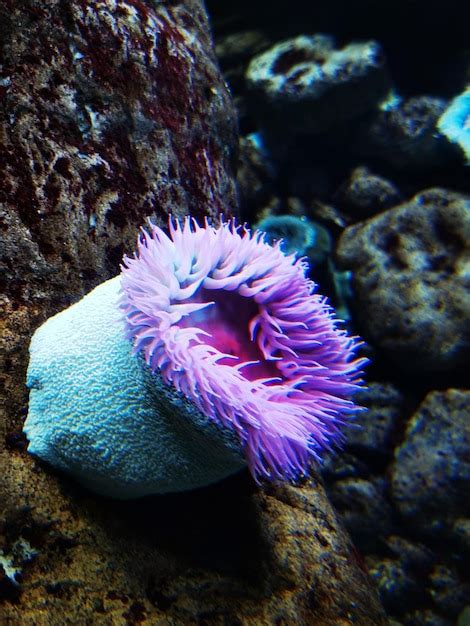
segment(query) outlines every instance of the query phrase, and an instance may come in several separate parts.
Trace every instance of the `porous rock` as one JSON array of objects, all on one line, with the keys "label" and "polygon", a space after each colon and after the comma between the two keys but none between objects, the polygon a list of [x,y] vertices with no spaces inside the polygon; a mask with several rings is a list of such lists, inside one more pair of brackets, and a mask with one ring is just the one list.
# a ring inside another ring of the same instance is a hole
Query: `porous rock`
[{"label": "porous rock", "polygon": [[373,41],[350,44],[343,48],[336,49],[334,39],[327,35],[317,34],[312,36],[302,35],[277,44],[265,52],[253,58],[246,72],[248,94],[254,115],[258,117],[261,126],[269,133],[286,138],[293,132],[304,134],[322,132],[341,122],[355,117],[371,109],[387,93],[388,83],[383,53],[379,44]]},{"label": "porous rock", "polygon": [[417,610],[406,614],[403,618],[402,624],[416,626],[455,626],[455,622],[453,620],[447,619],[432,609],[423,609],[421,610]]},{"label": "porous rock", "polygon": [[364,336],[393,359],[398,367],[419,376],[429,372],[443,372],[468,363],[470,354],[470,303],[468,298],[470,251],[470,198],[442,189],[430,189],[419,194],[407,202],[366,221],[347,228],[338,242],[337,256],[340,267],[353,271],[353,285],[356,295],[356,314]]},{"label": "porous rock", "polygon": [[332,484],[336,481],[351,478],[358,478],[368,476],[370,471],[368,465],[361,459],[343,449],[339,454],[332,453],[325,455],[322,460],[321,471],[326,483],[328,489],[330,489]]},{"label": "porous rock", "polygon": [[16,479],[24,484],[26,501],[30,505],[21,512],[6,512],[5,529],[9,543],[24,535],[29,538],[38,555],[24,569],[16,601],[4,603],[0,610],[6,622],[30,626],[67,623],[140,623],[153,626],[196,623],[265,626],[275,623],[296,624],[384,626],[388,624],[360,558],[345,534],[339,527],[333,509],[327,504],[321,483],[316,480],[302,488],[288,486],[262,491],[254,489],[251,480],[234,478],[204,490],[171,496],[153,497],[132,502],[102,501],[86,492],[50,480],[44,472],[25,473],[20,466]]},{"label": "porous rock", "polygon": [[463,559],[470,559],[470,517],[463,517],[455,520],[452,526],[450,534],[451,541],[457,545]]},{"label": "porous rock", "polygon": [[387,536],[392,530],[392,509],[385,496],[383,483],[379,480],[374,481],[357,478],[348,478],[335,482],[330,488],[328,492],[335,507],[341,515],[342,520],[353,538],[355,543],[362,552],[369,552],[374,550],[383,538]]},{"label": "porous rock", "polygon": [[137,229],[147,216],[166,221],[167,213],[216,217],[223,207],[229,215],[235,208],[235,185],[232,157],[237,143],[235,110],[214,59],[204,9],[198,0],[168,4],[145,2],[114,3],[103,0],[99,2],[0,2],[1,45],[0,58],[0,152],[2,179],[0,194],[0,289],[2,301],[2,370],[9,393],[15,395],[15,403],[9,398],[10,416],[17,411],[22,394],[11,381],[24,379],[25,351],[31,331],[49,315],[70,304],[101,281],[117,273],[124,252],[134,248]]},{"label": "porous rock", "polygon": [[268,203],[273,193],[273,184],[274,172],[263,147],[262,141],[258,133],[256,133],[240,138],[238,167],[237,172],[237,187],[241,213],[245,216],[250,216],[250,222],[260,208]]},{"label": "porous rock", "polygon": [[379,109],[358,126],[353,142],[356,150],[363,155],[377,157],[390,164],[399,171],[408,169],[423,170],[444,167],[456,160],[457,153],[452,149],[447,141],[439,133],[437,129],[437,123],[446,106],[446,101],[440,98],[428,96],[416,96],[394,102],[392,106]]},{"label": "porous rock", "polygon": [[393,385],[389,383],[371,382],[366,389],[360,391],[355,397],[358,404],[366,407],[367,411],[357,415],[351,427],[345,431],[345,446],[348,451],[355,453],[360,457],[378,463],[385,462],[392,452],[393,448],[393,436],[401,419],[404,415],[404,398],[402,393]]},{"label": "porous rock", "polygon": [[393,555],[397,559],[401,561],[403,567],[408,571],[412,571],[422,578],[424,573],[428,573],[431,569],[431,567],[436,559],[436,556],[431,549],[415,540],[411,540],[398,535],[390,535],[386,540],[386,544],[388,549]]},{"label": "porous rock", "polygon": [[396,451],[391,476],[392,497],[395,505],[405,518],[413,521],[413,526],[437,533],[445,522],[450,523],[466,513],[470,496],[470,424],[468,418],[470,411],[470,392],[452,389],[444,392],[430,392],[409,422],[403,443]]},{"label": "porous rock", "polygon": [[437,564],[434,568],[429,577],[429,594],[432,598],[437,608],[446,616],[451,616],[456,619],[467,603],[470,596],[470,583],[465,583],[461,581],[456,569],[442,564]]},{"label": "porous rock", "polygon": [[361,166],[354,169],[347,180],[340,187],[335,194],[334,199],[340,209],[357,219],[364,219],[376,214],[397,204],[401,200],[401,195],[396,185],[382,176],[375,174],[367,166]]},{"label": "porous rock", "polygon": [[381,558],[371,557],[366,559],[367,564],[370,572],[379,589],[381,599],[387,610],[394,614],[403,612],[413,606],[413,599],[419,593],[420,589],[418,582],[413,576],[399,561],[388,558]]},{"label": "porous rock", "polygon": [[52,289],[67,293],[86,290],[117,269],[124,250],[135,241],[135,229],[150,215],[163,220],[169,214],[217,217],[223,209],[229,214],[235,210],[234,159],[237,141],[235,110],[213,55],[206,16],[199,0],[172,3],[128,2],[44,2],[13,3],[6,1],[0,3],[1,42],[0,71],[0,156],[2,167],[0,210],[3,243],[0,257],[2,280],[23,299],[30,296],[33,283],[35,298],[49,299]]}]

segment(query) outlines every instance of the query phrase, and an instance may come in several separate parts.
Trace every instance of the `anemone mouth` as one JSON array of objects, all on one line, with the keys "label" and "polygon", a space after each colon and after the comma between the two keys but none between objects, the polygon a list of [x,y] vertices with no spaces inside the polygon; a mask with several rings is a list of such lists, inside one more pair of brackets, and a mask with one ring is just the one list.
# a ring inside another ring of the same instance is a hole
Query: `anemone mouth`
[{"label": "anemone mouth", "polygon": [[187,217],[182,224],[169,218],[169,236],[152,224],[151,230],[142,232],[134,258],[125,257],[121,277],[123,294],[120,306],[124,314],[127,336],[134,342],[134,352],[142,352],[148,365],[166,381],[193,401],[208,418],[236,432],[245,451],[249,467],[256,479],[295,479],[307,473],[310,460],[319,457],[319,452],[340,439],[340,426],[347,416],[359,410],[349,399],[360,385],[360,370],[366,359],[354,358],[358,342],[339,328],[325,299],[314,293],[315,285],[305,277],[306,262],[284,255],[279,246],[266,243],[261,232],[241,228],[232,221],[213,228],[206,222],[203,228]]},{"label": "anemone mouth", "polygon": [[250,326],[253,321],[260,313],[260,307],[252,299],[241,296],[235,291],[208,289],[201,286],[190,299],[191,302],[199,302],[208,304],[202,309],[194,312],[181,319],[177,326],[184,328],[196,328],[205,332],[204,343],[221,352],[221,357],[217,362],[222,365],[237,366],[241,374],[249,380],[266,379],[279,378],[280,373],[276,366],[277,361],[273,359],[269,360],[265,358],[255,338],[251,336]]}]

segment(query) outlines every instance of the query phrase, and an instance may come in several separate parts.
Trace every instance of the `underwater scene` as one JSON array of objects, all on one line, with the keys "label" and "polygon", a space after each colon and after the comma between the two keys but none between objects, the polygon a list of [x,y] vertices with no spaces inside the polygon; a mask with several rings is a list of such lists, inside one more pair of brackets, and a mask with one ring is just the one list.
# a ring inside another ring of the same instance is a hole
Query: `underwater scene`
[{"label": "underwater scene", "polygon": [[470,44],[467,0],[297,0],[0,0],[0,626],[470,626]]}]

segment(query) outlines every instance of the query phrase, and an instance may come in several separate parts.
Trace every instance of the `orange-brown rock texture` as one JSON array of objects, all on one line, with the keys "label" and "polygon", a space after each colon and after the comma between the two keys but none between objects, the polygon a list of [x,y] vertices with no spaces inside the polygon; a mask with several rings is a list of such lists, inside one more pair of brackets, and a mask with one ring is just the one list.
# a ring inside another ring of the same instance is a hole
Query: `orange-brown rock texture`
[{"label": "orange-brown rock texture", "polygon": [[387,622],[359,558],[337,521],[319,482],[259,490],[244,473],[205,490],[185,494],[154,497],[131,502],[116,502],[91,494],[28,455],[21,428],[27,409],[27,392],[24,384],[31,333],[49,316],[71,304],[98,283],[116,274],[123,254],[132,250],[138,228],[148,215],[161,222],[168,213],[215,217],[236,212],[234,165],[237,143],[236,117],[233,105],[215,62],[204,7],[200,1],[86,0],[0,0],[0,350],[1,364],[0,445],[0,623],[13,626],[110,625],[250,624],[381,625]]}]

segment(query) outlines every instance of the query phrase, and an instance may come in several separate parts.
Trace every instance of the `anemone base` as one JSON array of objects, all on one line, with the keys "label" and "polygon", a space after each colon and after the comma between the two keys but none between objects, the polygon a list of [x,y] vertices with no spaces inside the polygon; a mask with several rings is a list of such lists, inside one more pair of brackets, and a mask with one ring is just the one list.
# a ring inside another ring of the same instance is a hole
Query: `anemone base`
[{"label": "anemone base", "polygon": [[131,343],[124,338],[122,316],[117,304],[120,292],[120,278],[116,277],[100,285],[76,304],[46,321],[35,333],[31,342],[27,384],[30,389],[29,413],[23,428],[30,442],[28,449],[30,453],[71,474],[81,483],[100,494],[122,499],[133,498],[151,494],[183,491],[211,484],[241,469],[245,464],[241,450],[233,434],[210,421],[189,401],[149,370],[142,358],[131,355]]}]

